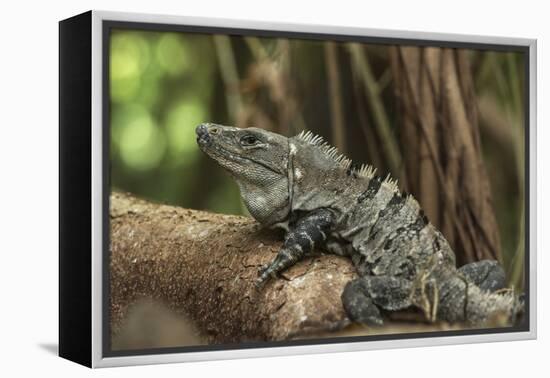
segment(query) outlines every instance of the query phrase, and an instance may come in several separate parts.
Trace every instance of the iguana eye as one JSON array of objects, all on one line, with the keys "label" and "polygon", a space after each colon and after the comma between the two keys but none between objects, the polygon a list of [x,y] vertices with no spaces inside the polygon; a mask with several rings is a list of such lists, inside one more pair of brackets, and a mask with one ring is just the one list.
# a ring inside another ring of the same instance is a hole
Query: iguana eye
[{"label": "iguana eye", "polygon": [[254,136],[249,134],[242,137],[241,136],[240,143],[244,146],[251,146],[256,144],[260,142],[259,139]]}]

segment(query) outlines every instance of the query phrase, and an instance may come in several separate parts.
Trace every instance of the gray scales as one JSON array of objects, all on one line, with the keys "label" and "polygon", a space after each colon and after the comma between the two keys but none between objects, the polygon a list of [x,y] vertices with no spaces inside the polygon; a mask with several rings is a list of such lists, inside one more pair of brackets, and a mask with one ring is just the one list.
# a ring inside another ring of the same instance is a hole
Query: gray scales
[{"label": "gray scales", "polygon": [[523,303],[513,291],[505,289],[505,273],[497,261],[485,260],[469,264],[457,269],[454,253],[445,238],[427,219],[414,197],[400,192],[396,181],[387,176],[384,180],[376,175],[375,169],[367,165],[355,169],[351,161],[310,131],[290,138],[258,128],[241,128],[205,123],[196,128],[197,142],[201,150],[229,172],[239,186],[242,199],[251,215],[264,226],[286,230],[283,246],[274,260],[259,270],[258,287],[318,248],[326,252],[350,257],[360,277],[347,284],[342,295],[342,303],[350,319],[358,323],[369,325],[383,325],[382,310],[393,311],[414,307],[421,309],[429,321],[465,322],[474,325],[482,325],[496,315],[504,315],[509,323],[514,323],[523,311]]}]

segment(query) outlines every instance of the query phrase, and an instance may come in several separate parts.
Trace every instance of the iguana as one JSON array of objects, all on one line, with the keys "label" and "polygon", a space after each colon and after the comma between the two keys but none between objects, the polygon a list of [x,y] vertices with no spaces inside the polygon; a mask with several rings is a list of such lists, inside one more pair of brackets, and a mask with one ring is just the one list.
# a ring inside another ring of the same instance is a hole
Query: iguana
[{"label": "iguana", "polygon": [[273,261],[260,268],[257,285],[261,287],[266,281],[294,264],[317,248],[327,252],[350,257],[360,277],[346,284],[341,299],[346,312],[351,321],[368,325],[382,325],[383,321],[381,309],[391,311],[414,307],[421,309],[429,320],[483,324],[495,314],[503,314],[512,321],[521,312],[522,304],[514,293],[505,289],[505,273],[496,261],[486,260],[470,263],[457,270],[453,251],[444,237],[428,220],[413,196],[400,192],[396,181],[389,177],[382,179],[371,166],[365,165],[358,168],[348,159],[324,141],[322,137],[306,132],[290,138],[258,128],[241,128],[205,123],[196,128],[197,142],[201,150],[230,173],[238,185],[242,199],[252,217],[265,226],[285,229],[286,233],[283,246]]}]

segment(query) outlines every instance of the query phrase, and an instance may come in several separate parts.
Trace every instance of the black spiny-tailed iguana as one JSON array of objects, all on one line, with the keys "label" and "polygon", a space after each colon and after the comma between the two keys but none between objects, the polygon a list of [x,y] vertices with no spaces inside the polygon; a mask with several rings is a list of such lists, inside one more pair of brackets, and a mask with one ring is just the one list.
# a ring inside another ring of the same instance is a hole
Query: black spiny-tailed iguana
[{"label": "black spiny-tailed iguana", "polygon": [[383,323],[380,309],[393,311],[413,306],[421,309],[429,320],[462,321],[476,325],[483,324],[494,314],[503,314],[513,321],[522,309],[522,304],[513,292],[495,293],[506,285],[502,267],[495,261],[484,260],[456,268],[455,255],[443,235],[429,222],[415,199],[400,192],[395,181],[390,178],[381,179],[369,165],[355,169],[349,160],[323,141],[321,137],[305,132],[291,138],[256,128],[243,129],[206,123],[196,128],[198,146],[231,174],[239,186],[242,198],[251,215],[264,226],[284,228],[286,232],[283,246],[274,260],[260,269],[257,285],[261,286],[266,280],[294,264],[317,247],[331,253],[350,257],[360,277],[347,284],[342,295],[343,306],[351,320],[368,325],[379,325]]}]

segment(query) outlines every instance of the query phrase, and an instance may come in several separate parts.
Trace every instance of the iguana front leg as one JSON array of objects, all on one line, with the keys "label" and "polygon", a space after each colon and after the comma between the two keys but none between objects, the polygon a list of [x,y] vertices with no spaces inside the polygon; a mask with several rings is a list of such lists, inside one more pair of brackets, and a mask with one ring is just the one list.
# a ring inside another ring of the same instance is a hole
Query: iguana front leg
[{"label": "iguana front leg", "polygon": [[293,265],[314,249],[316,245],[320,244],[326,240],[328,232],[333,224],[334,216],[333,212],[327,209],[318,209],[303,216],[294,224],[286,234],[283,246],[273,261],[260,269],[260,276],[256,282],[256,286],[261,286],[271,277],[276,277],[277,273],[282,271]]}]

